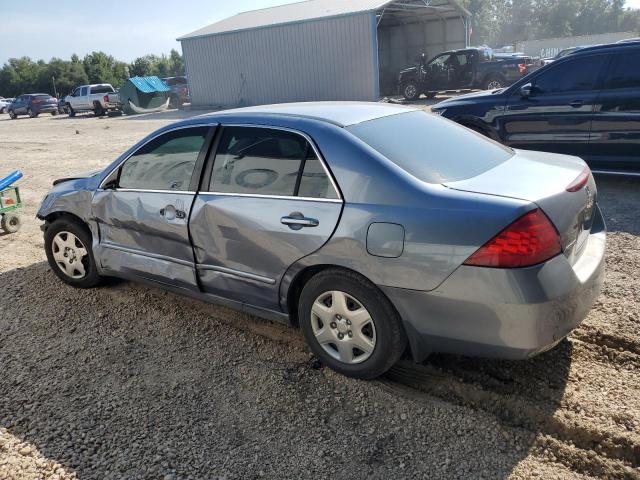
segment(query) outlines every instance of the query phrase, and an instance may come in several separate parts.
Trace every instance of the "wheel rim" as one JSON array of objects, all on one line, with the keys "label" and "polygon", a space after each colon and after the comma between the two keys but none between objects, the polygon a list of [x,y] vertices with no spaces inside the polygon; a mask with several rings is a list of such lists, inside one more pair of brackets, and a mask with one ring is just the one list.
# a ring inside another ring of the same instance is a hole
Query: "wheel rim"
[{"label": "wheel rim", "polygon": [[415,97],[417,92],[417,89],[414,84],[410,84],[405,87],[405,96],[409,98],[413,98]]},{"label": "wheel rim", "polygon": [[500,81],[498,80],[493,80],[488,83],[487,88],[489,90],[493,90],[502,88],[502,85]]},{"label": "wheel rim", "polygon": [[373,319],[365,307],[354,297],[342,291],[330,291],[322,294],[314,301],[311,311],[311,326],[315,338],[326,353],[336,360],[346,364],[356,364],[364,362],[373,354],[376,344],[376,329]]},{"label": "wheel rim", "polygon": [[55,236],[52,242],[52,247],[53,257],[57,265],[62,272],[69,277],[75,279],[81,279],[85,277],[88,264],[88,252],[85,246],[77,236],[70,232],[62,231]]}]

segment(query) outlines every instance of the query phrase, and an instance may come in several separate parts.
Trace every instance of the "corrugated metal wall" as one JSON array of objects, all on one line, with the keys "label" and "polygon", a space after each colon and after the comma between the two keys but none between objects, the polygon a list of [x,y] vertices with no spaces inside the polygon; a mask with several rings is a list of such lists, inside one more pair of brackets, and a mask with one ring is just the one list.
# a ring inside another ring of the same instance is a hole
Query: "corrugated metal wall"
[{"label": "corrugated metal wall", "polygon": [[182,44],[193,105],[230,107],[299,101],[332,100],[357,100],[370,101],[378,99],[378,83],[375,20],[371,12],[312,21],[182,40]]},{"label": "corrugated metal wall", "polygon": [[380,87],[382,95],[396,94],[396,84],[399,71],[403,69],[414,65],[416,57],[425,52],[429,60],[443,51],[466,48],[466,32],[462,19],[456,17],[443,20],[437,20],[411,23],[402,25],[388,26],[381,25],[378,32],[380,75]]}]

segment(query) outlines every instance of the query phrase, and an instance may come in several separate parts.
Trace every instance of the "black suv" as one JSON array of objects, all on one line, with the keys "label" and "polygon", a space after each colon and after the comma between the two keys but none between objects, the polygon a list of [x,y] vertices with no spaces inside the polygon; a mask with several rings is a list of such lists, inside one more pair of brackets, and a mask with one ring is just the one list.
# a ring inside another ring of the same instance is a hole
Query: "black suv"
[{"label": "black suv", "polygon": [[443,101],[432,108],[435,112],[512,147],[575,155],[582,157],[594,171],[640,173],[640,42],[584,48],[553,63],[527,76],[509,88],[490,92],[474,93]]}]

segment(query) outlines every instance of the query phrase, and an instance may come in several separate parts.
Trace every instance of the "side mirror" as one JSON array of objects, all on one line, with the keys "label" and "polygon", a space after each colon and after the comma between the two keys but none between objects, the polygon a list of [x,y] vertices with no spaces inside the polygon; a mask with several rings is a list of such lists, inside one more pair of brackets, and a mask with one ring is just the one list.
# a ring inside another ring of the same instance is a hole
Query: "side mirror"
[{"label": "side mirror", "polygon": [[520,88],[520,93],[523,98],[529,98],[532,94],[533,90],[533,86],[531,83],[527,83]]}]

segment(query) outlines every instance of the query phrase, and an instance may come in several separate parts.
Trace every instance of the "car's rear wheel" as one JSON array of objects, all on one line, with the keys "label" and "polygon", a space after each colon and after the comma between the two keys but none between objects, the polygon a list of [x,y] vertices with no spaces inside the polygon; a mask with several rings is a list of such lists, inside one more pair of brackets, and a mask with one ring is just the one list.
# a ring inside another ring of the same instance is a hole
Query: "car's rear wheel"
[{"label": "car's rear wheel", "polygon": [[375,285],[356,273],[340,269],[328,269],[311,278],[302,290],[298,310],[299,322],[308,344],[315,355],[325,364],[334,370],[349,377],[368,379],[376,378],[384,373],[396,363],[406,348],[407,340],[398,314],[390,302]]},{"label": "car's rear wheel", "polygon": [[28,108],[27,111],[28,116],[31,118],[35,118],[39,115],[38,114],[34,112],[31,108]]},{"label": "car's rear wheel", "polygon": [[7,233],[16,233],[20,229],[21,225],[21,220],[19,216],[13,213],[9,213],[2,215],[0,222],[0,227]]},{"label": "car's rear wheel", "polygon": [[17,118],[17,114],[12,110],[9,110],[9,115],[10,119],[12,119],[13,120]]},{"label": "car's rear wheel", "polygon": [[105,111],[102,105],[98,102],[97,101],[94,105],[94,112],[95,116],[100,117],[101,117],[105,115]]},{"label": "car's rear wheel", "polygon": [[85,226],[74,220],[64,217],[54,221],[45,231],[45,250],[50,267],[61,280],[70,285],[80,288],[91,288],[96,286],[101,282],[101,277],[98,273],[92,250],[91,235]]},{"label": "car's rear wheel", "polygon": [[406,100],[416,100],[420,95],[420,91],[417,83],[413,81],[409,81],[403,85],[402,92],[403,95]]}]

